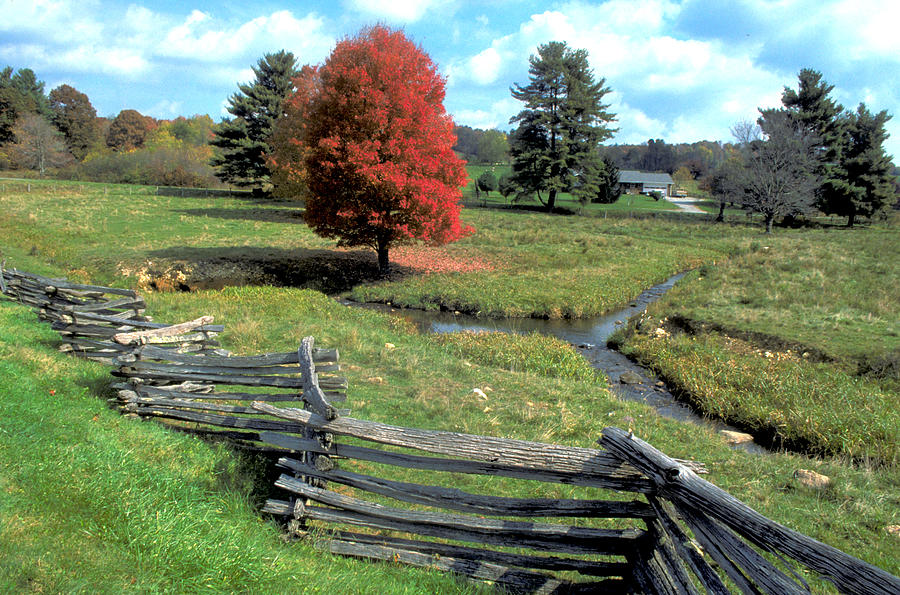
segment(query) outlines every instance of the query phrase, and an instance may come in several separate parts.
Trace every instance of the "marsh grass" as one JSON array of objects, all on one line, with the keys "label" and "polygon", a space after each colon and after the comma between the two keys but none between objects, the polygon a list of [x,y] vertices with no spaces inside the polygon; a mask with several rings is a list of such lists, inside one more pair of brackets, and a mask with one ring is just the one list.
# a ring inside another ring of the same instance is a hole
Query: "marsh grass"
[{"label": "marsh grass", "polygon": [[788,447],[820,455],[844,457],[878,467],[900,465],[900,413],[896,406],[896,395],[881,390],[864,380],[835,369],[832,365],[806,361],[799,353],[762,350],[734,338],[713,334],[690,337],[684,334],[657,336],[642,333],[631,338],[623,351],[649,363],[672,385],[682,391],[704,414],[724,420],[750,432],[776,447]]},{"label": "marsh grass", "polygon": [[[898,382],[896,361],[900,346],[900,243],[891,227],[875,227],[864,230],[813,230],[787,232],[752,241],[715,266],[701,267],[649,309],[643,331],[624,339],[623,351],[658,370],[705,414],[725,419],[776,442],[807,451],[859,460],[872,459],[878,465],[896,466],[900,460],[900,422],[897,407]],[[654,334],[656,328],[667,329],[666,318],[691,320],[691,326],[702,329],[697,336]]]}]

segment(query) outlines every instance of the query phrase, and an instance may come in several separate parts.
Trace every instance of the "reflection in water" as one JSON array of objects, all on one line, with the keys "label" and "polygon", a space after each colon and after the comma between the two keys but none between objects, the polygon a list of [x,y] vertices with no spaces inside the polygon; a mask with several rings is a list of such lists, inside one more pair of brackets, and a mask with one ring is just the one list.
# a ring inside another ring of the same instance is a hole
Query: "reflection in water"
[{"label": "reflection in water", "polygon": [[[679,273],[660,284],[646,290],[621,310],[595,318],[552,320],[529,318],[489,319],[443,311],[429,311],[414,309],[395,309],[383,304],[358,304],[350,301],[345,304],[386,311],[410,320],[423,332],[446,333],[465,331],[483,331],[525,334],[536,333],[557,337],[570,343],[597,369],[609,377],[611,391],[620,398],[646,403],[663,416],[687,422],[708,426],[716,430],[736,430],[722,422],[701,417],[675,398],[662,382],[657,380],[653,372],[638,365],[620,353],[606,347],[607,339],[631,318],[639,314],[673,287],[686,273]],[[735,447],[754,453],[766,452],[762,447],[754,443],[745,443]],[[620,378],[627,372],[639,375],[640,382],[623,383]]]}]

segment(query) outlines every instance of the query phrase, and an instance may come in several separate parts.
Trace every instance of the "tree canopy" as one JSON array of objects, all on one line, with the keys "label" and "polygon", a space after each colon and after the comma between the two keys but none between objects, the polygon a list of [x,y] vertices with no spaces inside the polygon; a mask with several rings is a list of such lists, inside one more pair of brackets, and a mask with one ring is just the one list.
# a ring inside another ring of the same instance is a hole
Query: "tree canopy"
[{"label": "tree canopy", "polygon": [[342,246],[369,246],[376,251],[381,273],[389,269],[389,250],[392,246],[421,240],[436,245],[454,241],[471,232],[461,224],[459,199],[467,176],[462,162],[453,152],[453,122],[444,110],[445,81],[428,55],[399,31],[376,25],[338,43],[321,67],[305,67],[296,79],[297,91],[285,101],[285,115],[277,124],[273,140],[274,150],[269,162],[279,182],[306,189],[306,221],[319,236],[337,238]]},{"label": "tree canopy", "polygon": [[227,110],[233,117],[214,127],[215,138],[210,143],[221,150],[211,161],[217,169],[217,177],[225,182],[241,186],[250,186],[260,188],[270,180],[266,157],[272,150],[269,140],[272,135],[274,123],[283,113],[282,105],[285,99],[294,89],[292,80],[298,73],[295,57],[291,52],[281,51],[264,55],[253,68],[255,79],[252,83],[238,84],[239,92],[230,96]]},{"label": "tree canopy", "polygon": [[882,146],[888,135],[885,129],[885,124],[891,117],[885,110],[873,115],[864,104],[860,104],[856,112],[848,118],[848,139],[842,155],[842,164],[848,191],[844,193],[846,199],[841,205],[830,205],[831,212],[848,217],[848,226],[852,227],[858,216],[873,217],[885,212],[897,203],[898,198],[892,160]]},{"label": "tree canopy", "polygon": [[607,125],[615,119],[615,115],[607,111],[608,105],[601,102],[609,91],[603,78],[597,81],[589,67],[586,49],[571,50],[565,42],[554,41],[538,47],[538,53],[530,57],[530,81],[525,87],[515,84],[511,89],[512,96],[525,104],[524,109],[511,119],[509,123],[519,125],[510,138],[510,150],[513,162],[513,180],[519,188],[519,194],[535,194],[543,202],[541,192],[547,192],[547,209],[552,211],[558,193],[568,191],[573,187],[577,171],[586,167],[587,160],[600,160],[596,150],[599,143],[611,137],[615,130]]},{"label": "tree canopy", "polygon": [[14,132],[17,140],[12,146],[12,152],[17,165],[36,170],[43,176],[48,168],[59,167],[71,160],[71,156],[67,149],[61,134],[55,127],[41,115],[34,113],[26,113],[17,120]]},{"label": "tree canopy", "polygon": [[52,121],[64,136],[68,147],[74,157],[81,161],[90,149],[99,142],[100,131],[96,121],[97,115],[87,96],[68,85],[64,84],[51,90],[49,99]]},{"label": "tree canopy", "polygon": [[47,97],[44,93],[44,82],[38,80],[34,72],[30,69],[26,68],[15,71],[10,66],[6,66],[0,73],[0,143],[15,141],[14,129],[18,118],[30,113],[45,116],[49,115],[49,109]]},{"label": "tree canopy", "polygon": [[891,116],[884,111],[874,115],[862,103],[855,113],[847,111],[829,96],[834,87],[826,82],[818,71],[804,67],[799,73],[797,91],[785,87],[781,100],[793,118],[818,138],[817,151],[818,164],[817,173],[822,180],[816,191],[816,206],[826,213],[848,217],[848,226],[853,226],[858,216],[873,217],[889,208],[896,200],[890,157],[884,152],[883,143],[888,136],[883,126]]}]

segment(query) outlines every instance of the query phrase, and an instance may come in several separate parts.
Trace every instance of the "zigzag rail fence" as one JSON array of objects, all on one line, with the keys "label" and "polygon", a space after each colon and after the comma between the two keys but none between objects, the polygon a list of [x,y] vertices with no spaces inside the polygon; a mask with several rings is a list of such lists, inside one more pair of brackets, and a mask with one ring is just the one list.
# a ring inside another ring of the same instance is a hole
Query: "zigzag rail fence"
[{"label": "zigzag rail fence", "polygon": [[[410,428],[352,418],[332,404],[346,399],[347,380],[338,376],[338,350],[315,348],[312,336],[302,340],[299,351],[235,357],[208,343],[216,328],[206,318],[178,325],[146,326],[142,300],[132,292],[1,270],[1,292],[33,307],[59,330],[70,352],[114,365],[119,407],[127,414],[156,419],[182,431],[228,438],[238,445],[281,454],[277,464],[285,471],[275,482],[286,498],[268,500],[263,511],[284,518],[290,534],[312,538],[320,548],[336,554],[434,568],[492,583],[514,593],[747,593],[795,594],[811,592],[796,567],[803,566],[847,594],[900,594],[900,578],[768,519],[698,475],[703,465],[673,459],[631,434],[615,427],[605,428],[596,450],[486,436]],[[523,498],[467,492],[452,486],[454,473],[586,488],[585,498]],[[420,482],[397,481],[397,475],[423,472]],[[72,324],[105,329],[92,335]]]}]

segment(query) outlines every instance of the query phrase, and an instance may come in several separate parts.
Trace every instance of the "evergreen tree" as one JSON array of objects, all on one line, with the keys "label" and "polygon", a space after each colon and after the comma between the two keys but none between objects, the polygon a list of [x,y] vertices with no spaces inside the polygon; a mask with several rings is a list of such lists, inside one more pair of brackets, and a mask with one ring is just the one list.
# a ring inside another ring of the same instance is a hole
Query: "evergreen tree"
[{"label": "evergreen tree", "polygon": [[830,214],[842,212],[851,201],[854,190],[848,183],[847,174],[843,161],[848,138],[848,127],[849,119],[842,105],[836,103],[829,95],[835,86],[826,83],[822,78],[822,74],[815,70],[806,68],[801,70],[798,76],[798,91],[785,88],[782,97],[782,103],[792,116],[819,139],[816,151],[819,162],[816,172],[822,183],[816,190],[816,206],[821,210]]},{"label": "evergreen tree", "polygon": [[874,217],[888,210],[897,202],[896,181],[892,174],[893,164],[890,156],[884,151],[883,144],[888,136],[884,125],[891,117],[885,110],[873,115],[864,104],[860,104],[856,112],[849,117],[848,138],[843,157],[843,169],[846,175],[847,199],[834,213],[848,217],[848,226],[852,227],[859,216]]},{"label": "evergreen tree", "polygon": [[573,195],[584,205],[590,202],[609,204],[615,202],[621,194],[619,183],[619,168],[608,158],[597,159],[592,155],[585,155],[585,158],[579,169],[577,182],[571,190]]},{"label": "evergreen tree", "polygon": [[266,54],[253,69],[255,82],[239,84],[239,92],[230,96],[227,111],[235,117],[224,121],[214,127],[215,138],[210,143],[220,149],[222,154],[213,157],[211,162],[217,169],[217,177],[223,181],[240,186],[254,186],[260,189],[269,179],[269,171],[266,162],[266,154],[272,153],[269,142],[275,121],[282,113],[282,102],[294,89],[292,80],[298,73],[294,54],[283,50],[273,54]]},{"label": "evergreen tree", "polygon": [[510,150],[513,161],[513,179],[519,188],[519,196],[536,194],[542,203],[541,192],[546,191],[548,195],[546,205],[549,212],[553,209],[558,193],[570,190],[573,186],[575,172],[584,168],[590,159],[600,159],[596,149],[600,142],[611,137],[615,130],[607,126],[616,118],[602,102],[603,96],[611,90],[605,87],[605,79],[595,80],[588,64],[587,50],[570,50],[565,42],[551,42],[538,47],[538,54],[530,57],[530,83],[523,87],[517,84],[511,89],[512,97],[525,103],[525,108],[509,121],[519,126],[510,139]]},{"label": "evergreen tree", "polygon": [[45,116],[50,116],[48,100],[44,93],[44,82],[37,80],[35,73],[31,69],[25,68],[14,72],[12,67],[6,66],[0,73],[0,143],[15,141],[15,135],[13,130],[18,118],[30,113]]}]

